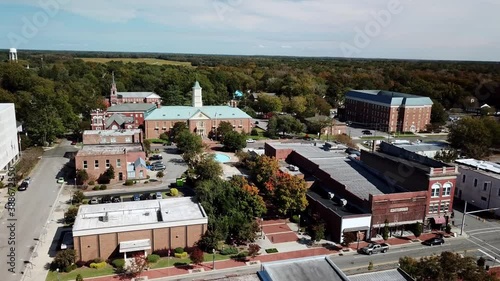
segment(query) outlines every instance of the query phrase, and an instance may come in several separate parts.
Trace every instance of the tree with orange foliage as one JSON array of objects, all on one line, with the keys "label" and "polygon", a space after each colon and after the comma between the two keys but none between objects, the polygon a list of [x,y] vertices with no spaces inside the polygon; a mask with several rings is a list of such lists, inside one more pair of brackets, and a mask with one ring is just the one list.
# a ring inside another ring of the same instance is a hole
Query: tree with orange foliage
[{"label": "tree with orange foliage", "polygon": [[232,176],[231,183],[235,188],[239,189],[238,195],[241,211],[249,215],[249,217],[259,217],[263,214],[267,212],[266,205],[263,198],[259,194],[259,190],[254,184],[249,184],[245,177],[239,176]]},{"label": "tree with orange foliage", "polygon": [[265,188],[265,183],[269,181],[270,179],[274,178],[276,174],[279,170],[279,164],[276,158],[267,156],[265,155],[261,155],[254,160],[250,165],[250,169],[256,183],[259,188]]},{"label": "tree with orange foliage", "polygon": [[284,215],[301,212],[304,211],[308,204],[306,196],[307,189],[307,185],[304,179],[279,171],[278,171],[275,177],[266,182],[265,186],[269,194],[269,198],[280,213]]}]

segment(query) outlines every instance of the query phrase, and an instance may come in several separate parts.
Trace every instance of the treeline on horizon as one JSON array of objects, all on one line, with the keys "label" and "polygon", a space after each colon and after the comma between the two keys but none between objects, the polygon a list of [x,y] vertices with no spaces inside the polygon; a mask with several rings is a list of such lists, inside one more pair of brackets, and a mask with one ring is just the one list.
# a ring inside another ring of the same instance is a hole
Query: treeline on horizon
[{"label": "treeline on horizon", "polygon": [[[428,96],[448,109],[469,107],[472,96],[476,102],[500,108],[500,63],[466,62],[324,58],[204,55],[147,53],[32,51],[19,50],[19,64],[6,63],[8,51],[0,56],[0,102],[15,102],[18,120],[25,123],[31,141],[38,143],[42,140],[51,141],[56,136],[69,130],[80,130],[84,126],[78,116],[88,121],[90,109],[103,106],[103,99],[110,93],[111,73],[115,73],[118,91],[154,91],[162,97],[165,105],[190,105],[190,92],[194,81],[198,80],[203,88],[204,104],[211,105],[227,104],[237,89],[243,92],[272,92],[285,99],[300,96],[305,97],[307,109],[303,117],[318,113],[319,99],[323,99],[332,107],[342,105],[345,93],[352,89],[380,89]],[[115,62],[103,63],[85,62],[79,58],[152,58],[191,63],[194,67]],[[247,99],[242,105],[252,107]]]}]

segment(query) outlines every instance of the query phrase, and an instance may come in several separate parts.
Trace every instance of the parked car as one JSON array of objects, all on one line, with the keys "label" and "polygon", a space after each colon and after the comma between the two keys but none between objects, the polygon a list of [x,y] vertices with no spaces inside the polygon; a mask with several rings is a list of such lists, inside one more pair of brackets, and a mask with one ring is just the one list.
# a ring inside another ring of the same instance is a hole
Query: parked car
[{"label": "parked car", "polygon": [[111,202],[114,203],[122,202],[121,197],[119,196],[115,196],[111,198]]},{"label": "parked car", "polygon": [[157,163],[159,164],[152,165],[151,168],[152,171],[162,171],[166,169],[166,166],[162,163]]},{"label": "parked car", "polygon": [[290,171],[299,171],[299,168],[298,167],[293,165],[289,165],[288,168]]},{"label": "parked car", "polygon": [[138,194],[134,194],[132,197],[132,201],[140,201],[140,196]]},{"label": "parked car", "polygon": [[354,154],[358,156],[360,156],[361,152],[360,154],[360,151],[353,148],[347,148],[345,151],[346,153],[350,155]]},{"label": "parked car", "polygon": [[61,184],[65,182],[64,177],[60,177],[57,179],[57,183],[60,184]]},{"label": "parked car", "polygon": [[163,199],[163,197],[162,192],[156,192],[155,195],[155,199]]},{"label": "parked car", "polygon": [[364,247],[360,251],[366,254],[370,255],[382,252],[383,253],[387,252],[389,248],[389,245],[385,243],[377,244],[379,243],[371,243]]},{"label": "parked car", "polygon": [[19,187],[18,186],[18,191],[23,191],[27,190],[28,187],[28,183],[23,181]]},{"label": "parked car", "polygon": [[110,195],[105,195],[103,198],[102,196],[101,203],[111,203],[112,201],[112,199]]},{"label": "parked car", "polygon": [[97,197],[93,197],[89,202],[89,204],[99,204],[99,199]]},{"label": "parked car", "polygon": [[151,198],[151,194],[149,193],[145,193],[140,196],[140,200],[150,200]]},{"label": "parked car", "polygon": [[422,244],[430,246],[439,245],[441,245],[445,243],[444,239],[440,237],[435,237],[426,240],[422,242]]},{"label": "parked car", "polygon": [[249,143],[255,143],[255,140],[250,138],[251,139],[247,139],[246,142]]},{"label": "parked car", "polygon": [[364,135],[372,135],[372,132],[369,130],[363,130],[362,133]]},{"label": "parked car", "polygon": [[153,155],[149,158],[150,161],[157,160],[161,160],[163,159],[161,155],[157,154]]},{"label": "parked car", "polygon": [[25,182],[29,185],[31,182],[31,178],[29,177],[26,178],[22,181]]}]

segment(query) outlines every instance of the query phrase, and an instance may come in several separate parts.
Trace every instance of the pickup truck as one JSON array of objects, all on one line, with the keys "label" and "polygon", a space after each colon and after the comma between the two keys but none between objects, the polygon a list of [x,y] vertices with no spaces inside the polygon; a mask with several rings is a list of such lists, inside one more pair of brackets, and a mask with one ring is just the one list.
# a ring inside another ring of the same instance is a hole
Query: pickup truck
[{"label": "pickup truck", "polygon": [[389,245],[384,243],[379,244],[375,243],[371,243],[365,247],[362,248],[361,251],[362,252],[369,255],[375,254],[380,252],[384,253],[388,251],[389,247]]}]

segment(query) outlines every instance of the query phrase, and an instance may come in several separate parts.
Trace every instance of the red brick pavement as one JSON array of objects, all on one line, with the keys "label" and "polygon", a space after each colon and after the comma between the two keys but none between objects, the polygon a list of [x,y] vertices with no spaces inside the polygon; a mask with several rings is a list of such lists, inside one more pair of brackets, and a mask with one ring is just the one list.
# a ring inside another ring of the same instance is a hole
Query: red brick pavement
[{"label": "red brick pavement", "polygon": [[277,219],[275,220],[264,220],[262,223],[263,226],[277,224],[286,224],[287,222],[287,220],[283,219]]},{"label": "red brick pavement", "polygon": [[292,231],[288,226],[287,224],[282,224],[278,225],[265,225],[262,227],[264,232],[264,233],[269,234],[279,233],[288,232],[292,232]]}]

